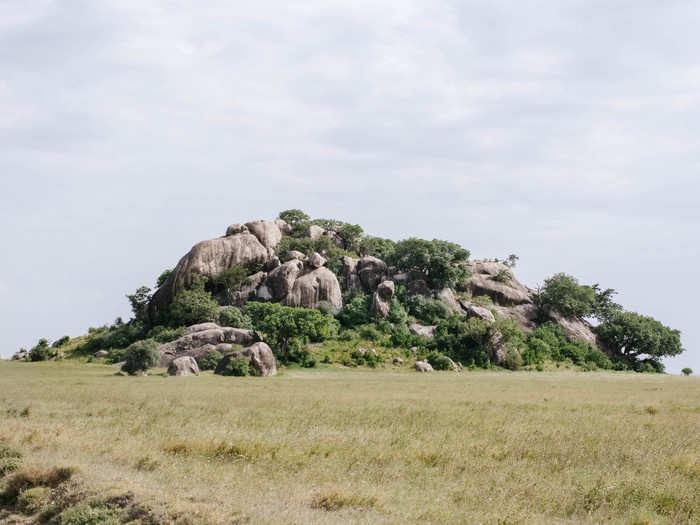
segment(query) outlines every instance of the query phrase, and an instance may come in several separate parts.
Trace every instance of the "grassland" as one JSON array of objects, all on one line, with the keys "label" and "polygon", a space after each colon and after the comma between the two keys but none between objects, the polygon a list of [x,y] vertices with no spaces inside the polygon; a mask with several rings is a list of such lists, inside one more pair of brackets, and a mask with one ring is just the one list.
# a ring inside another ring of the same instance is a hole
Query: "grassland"
[{"label": "grassland", "polygon": [[229,378],[205,373],[200,378],[118,377],[113,366],[68,362],[31,364],[0,362],[0,440],[24,454],[25,468],[66,466],[78,468],[77,479],[94,494],[128,491],[163,516],[186,523],[399,523],[626,523],[700,523],[700,379],[624,373],[534,373],[478,372],[421,374],[405,371],[325,368],[286,371],[274,378]]}]

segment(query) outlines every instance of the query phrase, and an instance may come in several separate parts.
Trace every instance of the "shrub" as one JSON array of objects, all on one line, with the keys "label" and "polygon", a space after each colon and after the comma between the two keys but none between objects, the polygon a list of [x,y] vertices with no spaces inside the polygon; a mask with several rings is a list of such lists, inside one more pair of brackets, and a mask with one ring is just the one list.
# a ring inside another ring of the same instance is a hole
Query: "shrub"
[{"label": "shrub", "polygon": [[233,357],[225,363],[219,363],[215,370],[215,373],[226,376],[247,376],[251,375],[251,368],[249,359],[242,357]]},{"label": "shrub", "polygon": [[49,346],[47,339],[41,338],[35,346],[31,348],[28,354],[29,360],[34,362],[39,361],[43,361],[48,360],[54,357],[55,353]]},{"label": "shrub", "polygon": [[21,466],[22,460],[22,454],[4,444],[0,443],[0,478],[11,472],[15,471]]},{"label": "shrub", "polygon": [[491,280],[505,284],[509,284],[512,278],[510,274],[507,270],[500,270],[495,276],[491,277]]},{"label": "shrub", "polygon": [[22,492],[17,499],[17,503],[20,509],[27,514],[33,514],[37,512],[48,503],[50,502],[51,496],[51,492],[49,488],[41,486],[39,487],[33,487]]},{"label": "shrub", "polygon": [[65,335],[54,342],[51,346],[53,348],[58,348],[63,346],[70,341],[70,337],[66,335]]},{"label": "shrub", "polygon": [[686,367],[681,370],[681,373],[686,376],[690,376],[693,372],[692,368]]},{"label": "shrub", "polygon": [[428,325],[435,325],[444,319],[448,318],[451,314],[449,308],[443,301],[425,297],[421,295],[417,295],[406,298],[405,303],[409,312],[412,316]]},{"label": "shrub", "polygon": [[433,344],[441,352],[470,366],[486,367],[489,363],[488,343],[490,334],[490,326],[485,322],[476,318],[467,319],[462,316],[453,316],[442,321],[437,325]]},{"label": "shrub", "polygon": [[389,313],[387,317],[387,321],[395,326],[403,326],[407,327],[409,320],[408,313],[401,303],[394,297],[391,302],[390,307]]},{"label": "shrub", "polygon": [[131,375],[134,375],[140,372],[144,372],[158,363],[160,356],[158,349],[158,343],[152,339],[148,339],[134,343],[127,348],[125,357],[126,361],[121,369]]},{"label": "shrub", "polygon": [[431,366],[436,370],[451,370],[451,363],[449,358],[443,354],[436,351],[432,351],[426,357]]},{"label": "shrub", "polygon": [[523,365],[523,360],[521,356],[519,351],[514,348],[508,348],[506,352],[505,359],[503,364],[505,368],[509,369],[514,371],[519,369]]},{"label": "shrub", "polygon": [[109,349],[107,357],[106,355],[106,360],[111,363],[118,363],[126,360],[126,349]]},{"label": "shrub", "polygon": [[252,319],[254,328],[263,333],[265,341],[271,346],[279,358],[286,360],[299,360],[299,353],[307,342],[319,342],[337,335],[338,323],[335,318],[325,315],[314,309],[288,307],[275,303],[269,303],[253,302],[246,305],[245,312]]},{"label": "shrub", "polygon": [[223,357],[221,353],[216,350],[210,350],[197,359],[200,370],[214,370],[217,366]]},{"label": "shrub", "polygon": [[344,327],[353,327],[366,324],[372,322],[372,316],[370,310],[370,298],[368,295],[360,294],[349,299],[342,310],[337,314],[337,318]]},{"label": "shrub", "polygon": [[216,294],[219,291],[223,291],[227,299],[231,300],[235,292],[239,291],[244,284],[249,284],[250,282],[247,276],[248,272],[244,267],[236,265],[230,267],[211,280],[210,284]]},{"label": "shrub", "polygon": [[536,337],[530,336],[527,341],[526,346],[522,354],[523,364],[528,365],[536,365],[541,363],[551,357],[551,351],[549,345],[541,339]]},{"label": "shrub", "polygon": [[368,324],[357,328],[358,335],[362,338],[371,341],[376,341],[380,339],[382,335],[374,325]]},{"label": "shrub", "polygon": [[160,343],[166,343],[174,340],[184,335],[186,327],[170,328],[160,325],[154,327],[147,332],[146,337],[154,339]]},{"label": "shrub", "polygon": [[172,269],[165,269],[159,276],[156,283],[156,287],[159,288],[166,282],[172,273]]},{"label": "shrub", "polygon": [[293,229],[301,224],[306,224],[310,220],[310,216],[305,213],[301,210],[297,209],[292,209],[288,210],[285,210],[279,213],[278,218],[283,220],[289,224]]},{"label": "shrub", "polygon": [[163,323],[173,327],[188,326],[204,322],[213,322],[218,319],[219,311],[218,303],[212,299],[211,294],[205,290],[203,277],[196,277],[193,282],[190,288],[179,292],[174,299],[166,311],[166,318]]},{"label": "shrub", "polygon": [[227,306],[229,307],[222,308],[219,313],[219,325],[224,326],[245,329],[253,329],[253,323],[250,317],[244,313],[241,309],[233,306]]},{"label": "shrub", "polygon": [[58,517],[56,522],[60,525],[117,525],[123,523],[126,516],[126,512],[118,506],[105,504],[100,502],[86,502],[65,510]]}]

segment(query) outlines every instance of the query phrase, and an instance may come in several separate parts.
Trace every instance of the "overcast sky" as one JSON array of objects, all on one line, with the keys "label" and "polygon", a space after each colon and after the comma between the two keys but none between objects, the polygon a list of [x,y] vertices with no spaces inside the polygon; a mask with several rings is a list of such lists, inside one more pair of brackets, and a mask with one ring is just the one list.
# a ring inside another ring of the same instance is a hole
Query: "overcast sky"
[{"label": "overcast sky", "polygon": [[6,357],[43,337],[75,336],[130,312],[124,295],[153,280],[198,241],[222,235],[229,223],[275,217],[280,210],[300,207],[315,217],[333,217],[362,225],[367,232],[396,239],[417,236],[455,241],[470,249],[475,258],[519,254],[518,278],[532,287],[560,270],[619,291],[618,301],[680,330],[687,353],[666,363],[671,372],[688,365],[700,373],[700,329],[698,325],[700,233],[700,2],[675,0],[495,1],[394,1],[221,2],[118,0],[0,0],[0,334],[0,354]]}]

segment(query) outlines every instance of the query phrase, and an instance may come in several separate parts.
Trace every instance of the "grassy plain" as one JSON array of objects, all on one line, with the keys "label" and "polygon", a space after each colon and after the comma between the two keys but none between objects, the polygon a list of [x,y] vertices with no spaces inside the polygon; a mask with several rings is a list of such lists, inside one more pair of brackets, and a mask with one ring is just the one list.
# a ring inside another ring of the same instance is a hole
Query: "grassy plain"
[{"label": "grassy plain", "polygon": [[289,369],[272,378],[230,378],[204,373],[200,378],[118,377],[113,366],[67,362],[33,364],[0,362],[0,440],[24,454],[25,466],[76,466],[78,480],[96,494],[125,490],[158,511],[188,523],[310,524],[315,523],[496,523],[622,523],[627,524],[700,523],[700,379],[628,373],[443,372],[424,375],[407,371],[322,368],[303,370]]}]

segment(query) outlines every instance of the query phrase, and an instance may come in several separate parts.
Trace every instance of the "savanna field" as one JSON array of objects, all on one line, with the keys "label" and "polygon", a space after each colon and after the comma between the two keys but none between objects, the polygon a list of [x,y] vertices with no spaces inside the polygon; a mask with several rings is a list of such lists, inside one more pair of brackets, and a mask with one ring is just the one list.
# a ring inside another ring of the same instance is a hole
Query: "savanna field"
[{"label": "savanna field", "polygon": [[[21,467],[5,476],[5,496],[20,474],[31,485],[57,487],[33,489],[36,500],[19,502],[0,515],[1,523],[32,523],[41,518],[59,523],[249,523],[254,524],[363,523],[618,523],[623,524],[700,523],[700,380],[694,377],[610,372],[442,372],[427,374],[391,369],[289,368],[274,378],[224,377],[205,372],[199,377],[169,377],[156,373],[143,377],[116,376],[114,366],[67,361],[30,364],[0,361],[0,456],[21,455]],[[106,519],[100,512],[126,500],[136,501],[143,512]],[[64,503],[69,492],[78,511],[50,511],[62,491]],[[50,474],[66,470],[70,480],[57,482]]]}]

